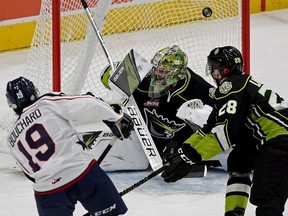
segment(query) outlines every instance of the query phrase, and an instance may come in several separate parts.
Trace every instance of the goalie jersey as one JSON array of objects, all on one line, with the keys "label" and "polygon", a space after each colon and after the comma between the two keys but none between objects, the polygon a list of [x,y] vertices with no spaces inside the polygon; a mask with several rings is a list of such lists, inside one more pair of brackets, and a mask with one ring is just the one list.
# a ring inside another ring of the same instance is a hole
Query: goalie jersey
[{"label": "goalie jersey", "polygon": [[193,72],[191,69],[187,68],[186,72],[186,76],[184,79],[180,79],[176,85],[168,91],[168,93],[157,98],[148,97],[150,81],[150,75],[146,76],[134,92],[133,95],[147,126],[150,133],[156,145],[159,152],[162,152],[164,145],[171,141],[176,141],[181,144],[194,132],[189,125],[184,121],[176,116],[179,107],[184,103],[192,99],[200,99],[205,104],[212,106],[214,102],[210,94],[214,88],[212,85],[207,82],[200,76]]},{"label": "goalie jersey", "polygon": [[34,191],[42,193],[48,193],[60,190],[66,186],[81,179],[96,161],[90,151],[85,151],[86,147],[81,136],[74,128],[71,123],[80,123],[105,120],[116,121],[122,117],[122,113],[118,114],[106,103],[100,99],[90,95],[74,96],[70,96],[51,94],[46,94],[41,97],[31,105],[25,108],[19,118],[14,124],[11,131],[8,136],[8,145],[12,154],[16,159],[19,165],[28,178],[34,180]]}]

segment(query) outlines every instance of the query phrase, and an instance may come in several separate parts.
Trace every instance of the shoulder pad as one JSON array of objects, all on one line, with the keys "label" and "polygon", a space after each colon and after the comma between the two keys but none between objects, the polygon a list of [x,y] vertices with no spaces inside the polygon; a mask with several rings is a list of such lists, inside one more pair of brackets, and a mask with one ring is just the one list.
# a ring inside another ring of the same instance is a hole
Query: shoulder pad
[{"label": "shoulder pad", "polygon": [[249,75],[245,74],[243,75],[237,75],[228,77],[228,79],[226,80],[216,89],[214,97],[217,99],[222,98],[220,97],[225,97],[228,95],[242,91],[246,86],[248,82],[251,78]]}]

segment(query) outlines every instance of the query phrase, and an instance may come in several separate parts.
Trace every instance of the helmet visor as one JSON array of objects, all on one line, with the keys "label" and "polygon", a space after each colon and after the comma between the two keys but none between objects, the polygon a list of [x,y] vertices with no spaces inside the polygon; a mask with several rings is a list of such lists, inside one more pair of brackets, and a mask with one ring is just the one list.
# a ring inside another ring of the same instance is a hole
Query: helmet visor
[{"label": "helmet visor", "polygon": [[212,75],[213,72],[218,69],[219,70],[223,69],[223,68],[219,63],[219,62],[212,60],[208,60],[206,65],[205,72],[206,76],[208,76]]}]

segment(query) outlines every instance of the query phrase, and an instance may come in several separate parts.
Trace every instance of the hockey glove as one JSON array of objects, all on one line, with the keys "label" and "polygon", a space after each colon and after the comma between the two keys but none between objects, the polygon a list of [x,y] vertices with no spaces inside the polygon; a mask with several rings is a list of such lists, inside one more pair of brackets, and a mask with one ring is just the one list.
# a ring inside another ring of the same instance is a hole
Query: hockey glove
[{"label": "hockey glove", "polygon": [[121,140],[125,139],[123,138],[128,138],[130,135],[134,125],[132,119],[128,114],[124,113],[122,118],[118,121],[117,122],[113,122],[105,120],[102,121],[111,129],[111,130],[114,135],[115,136]]},{"label": "hockey glove", "polygon": [[116,113],[120,113],[118,114],[122,113],[122,107],[118,104],[110,104],[110,105]]},{"label": "hockey glove", "polygon": [[179,147],[180,147],[182,146],[177,143],[179,142],[174,141],[170,141],[170,142],[166,144],[162,152],[161,156],[164,164],[171,161],[175,156],[175,154],[176,154]]},{"label": "hockey glove", "polygon": [[120,122],[122,126],[121,130],[124,138],[128,138],[130,136],[132,129],[133,131],[134,125],[133,120],[128,114],[124,113],[123,116],[123,117]]},{"label": "hockey glove", "polygon": [[171,182],[175,182],[185,177],[190,171],[193,164],[202,160],[202,158],[200,154],[189,144],[183,144],[182,147],[178,148],[165,148],[163,152],[163,162],[165,166],[167,166],[166,170],[163,172],[161,176],[163,177],[165,182],[169,183]]}]

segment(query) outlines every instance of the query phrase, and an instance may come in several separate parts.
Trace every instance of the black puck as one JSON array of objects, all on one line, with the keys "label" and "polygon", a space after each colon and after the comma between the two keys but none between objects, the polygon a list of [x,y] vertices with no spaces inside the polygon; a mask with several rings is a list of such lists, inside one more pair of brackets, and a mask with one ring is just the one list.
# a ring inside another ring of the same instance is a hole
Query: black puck
[{"label": "black puck", "polygon": [[204,7],[206,8],[203,8],[202,13],[203,16],[207,18],[212,16],[212,9],[208,7]]}]

